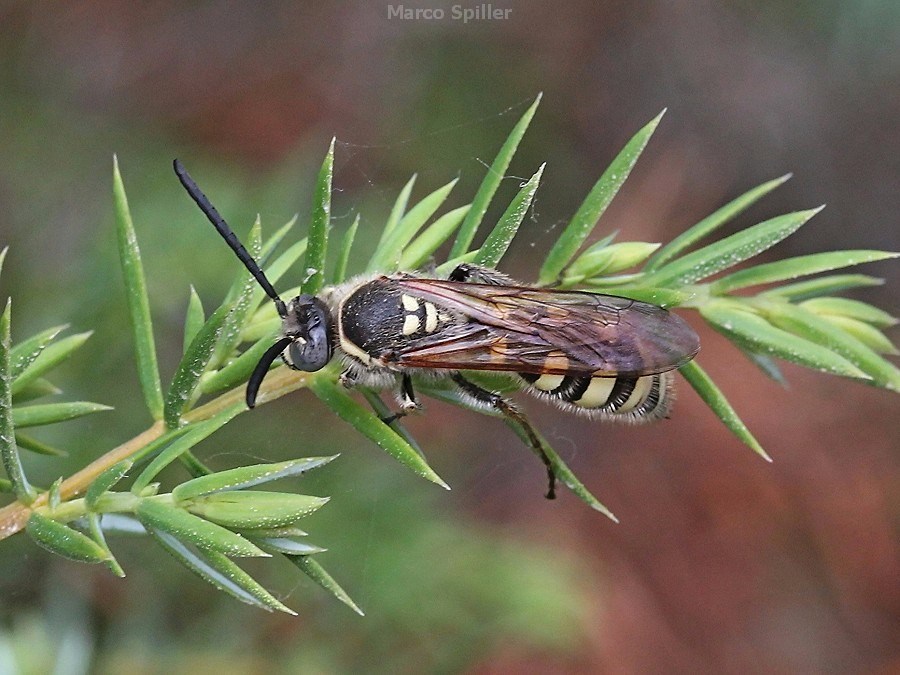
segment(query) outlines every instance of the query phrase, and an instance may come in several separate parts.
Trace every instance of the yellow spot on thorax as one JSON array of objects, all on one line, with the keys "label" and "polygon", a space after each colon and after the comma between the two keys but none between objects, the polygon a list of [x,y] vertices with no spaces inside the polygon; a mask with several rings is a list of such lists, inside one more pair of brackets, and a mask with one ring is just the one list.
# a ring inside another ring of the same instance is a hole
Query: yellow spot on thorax
[{"label": "yellow spot on thorax", "polygon": [[438,327],[438,313],[434,304],[430,302],[425,302],[426,320],[425,331],[429,333],[433,332]]},{"label": "yellow spot on thorax", "polygon": [[419,304],[417,299],[411,296],[406,294],[401,294],[401,301],[404,309],[411,312],[417,311]]},{"label": "yellow spot on thorax", "polygon": [[407,314],[405,317],[402,331],[405,336],[415,333],[419,328],[420,322],[416,314]]}]

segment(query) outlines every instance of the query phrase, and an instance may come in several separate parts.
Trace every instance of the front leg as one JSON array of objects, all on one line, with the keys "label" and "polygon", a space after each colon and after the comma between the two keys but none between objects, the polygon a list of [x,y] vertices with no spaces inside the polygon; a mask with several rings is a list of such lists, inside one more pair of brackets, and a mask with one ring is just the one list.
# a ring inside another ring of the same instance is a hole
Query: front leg
[{"label": "front leg", "polygon": [[408,373],[401,374],[400,388],[397,397],[400,408],[398,412],[381,420],[389,425],[398,419],[407,415],[420,407],[415,398],[415,394],[412,382],[411,377]]},{"label": "front leg", "polygon": [[355,387],[358,382],[358,374],[351,368],[347,368],[342,371],[339,377],[339,382],[344,388],[351,389]]}]

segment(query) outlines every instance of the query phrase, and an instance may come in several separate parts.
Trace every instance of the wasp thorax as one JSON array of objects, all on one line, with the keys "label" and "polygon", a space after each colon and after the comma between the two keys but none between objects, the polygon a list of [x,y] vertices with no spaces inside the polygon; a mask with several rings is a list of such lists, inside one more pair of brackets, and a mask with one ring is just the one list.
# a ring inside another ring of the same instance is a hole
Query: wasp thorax
[{"label": "wasp thorax", "polygon": [[322,369],[331,359],[333,351],[332,322],[330,311],[323,301],[312,295],[305,294],[296,297],[288,304],[282,327],[283,336],[292,340],[282,355],[286,364],[295,369],[312,372]]}]

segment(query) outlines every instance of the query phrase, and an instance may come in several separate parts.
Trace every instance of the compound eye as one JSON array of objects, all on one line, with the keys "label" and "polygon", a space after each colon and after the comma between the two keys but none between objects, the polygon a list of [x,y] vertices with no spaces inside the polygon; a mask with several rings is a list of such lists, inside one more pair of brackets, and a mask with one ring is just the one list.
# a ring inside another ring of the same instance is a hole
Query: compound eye
[{"label": "compound eye", "polygon": [[308,372],[315,372],[325,367],[331,359],[331,352],[330,337],[325,327],[320,322],[318,325],[311,327],[306,338],[300,337],[293,339],[288,348],[289,360],[293,368]]}]

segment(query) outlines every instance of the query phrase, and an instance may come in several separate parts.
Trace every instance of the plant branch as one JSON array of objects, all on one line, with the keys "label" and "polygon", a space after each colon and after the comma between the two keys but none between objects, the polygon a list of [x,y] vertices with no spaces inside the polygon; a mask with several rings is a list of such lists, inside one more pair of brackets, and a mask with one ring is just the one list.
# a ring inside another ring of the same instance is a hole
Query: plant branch
[{"label": "plant branch", "polygon": [[[131,458],[148,444],[162,436],[166,431],[165,423],[158,421],[143,432],[108,452],[62,482],[59,491],[61,500],[72,499],[84,493],[88,486],[104,471],[118,462]],[[259,404],[274,400],[298,389],[306,387],[312,375],[305,372],[295,371],[282,367],[274,370],[263,384],[257,400]],[[0,509],[0,541],[23,530],[33,510],[48,505],[48,493],[40,493],[31,505],[15,502]],[[209,419],[229,406],[243,399],[244,394],[243,387],[237,387],[186,414],[183,418],[190,423]]]}]

